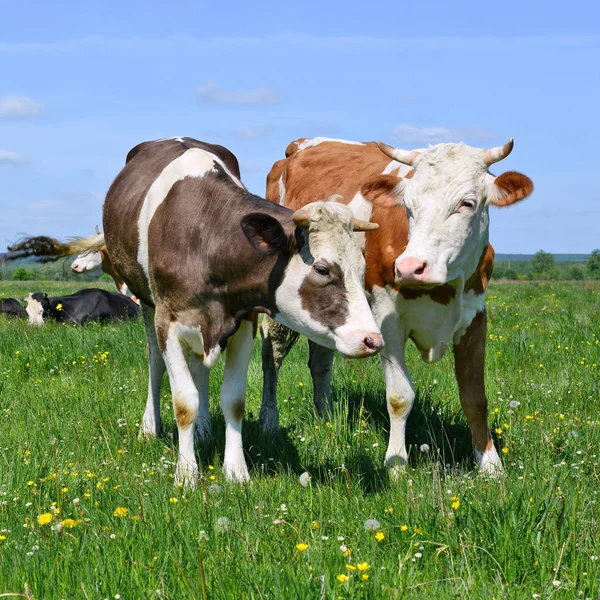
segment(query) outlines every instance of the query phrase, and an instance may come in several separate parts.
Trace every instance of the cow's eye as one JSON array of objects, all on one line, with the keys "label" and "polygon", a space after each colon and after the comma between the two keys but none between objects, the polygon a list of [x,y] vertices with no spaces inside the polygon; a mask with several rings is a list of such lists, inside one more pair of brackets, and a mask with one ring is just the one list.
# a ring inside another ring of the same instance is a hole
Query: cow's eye
[{"label": "cow's eye", "polygon": [[329,269],[326,267],[322,265],[317,264],[313,266],[313,268],[317,274],[324,277],[328,277],[329,275]]},{"label": "cow's eye", "polygon": [[465,210],[470,210],[474,209],[475,206],[475,202],[473,200],[469,200],[465,199],[466,200],[462,200],[461,204],[460,204],[458,209],[460,213],[461,212]]}]

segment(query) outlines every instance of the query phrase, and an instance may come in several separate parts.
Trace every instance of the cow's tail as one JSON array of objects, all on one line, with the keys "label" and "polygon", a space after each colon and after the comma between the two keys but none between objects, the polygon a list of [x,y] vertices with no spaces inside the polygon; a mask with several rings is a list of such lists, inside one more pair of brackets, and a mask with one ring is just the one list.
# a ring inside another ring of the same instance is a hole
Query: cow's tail
[{"label": "cow's tail", "polygon": [[20,240],[7,248],[8,252],[4,259],[7,260],[15,260],[28,257],[36,257],[42,262],[54,261],[64,257],[81,254],[85,254],[100,250],[105,244],[104,233],[99,233],[85,238],[75,237],[63,242],[50,237],[44,236],[27,237]]}]

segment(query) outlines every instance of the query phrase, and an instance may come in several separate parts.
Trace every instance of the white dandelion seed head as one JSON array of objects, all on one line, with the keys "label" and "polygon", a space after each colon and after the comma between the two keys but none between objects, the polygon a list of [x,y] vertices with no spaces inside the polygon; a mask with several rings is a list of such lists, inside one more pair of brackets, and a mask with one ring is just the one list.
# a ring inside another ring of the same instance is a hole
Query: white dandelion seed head
[{"label": "white dandelion seed head", "polygon": [[205,530],[200,530],[199,535],[199,540],[208,540],[209,538],[209,536]]},{"label": "white dandelion seed head", "polygon": [[520,402],[515,400],[511,400],[509,404],[510,408],[514,409],[519,407],[520,406]]},{"label": "white dandelion seed head", "polygon": [[110,539],[114,539],[112,540],[116,539],[116,534],[113,533],[109,535]]},{"label": "white dandelion seed head", "polygon": [[207,489],[207,493],[212,496],[215,497],[221,494],[222,490],[221,486],[217,484],[211,484]]},{"label": "white dandelion seed head", "polygon": [[428,444],[424,443],[425,444],[421,444],[420,449],[420,450],[422,453],[426,453],[430,451],[430,448]]},{"label": "white dandelion seed head", "polygon": [[309,483],[310,485],[311,478],[310,474],[308,472],[304,472],[300,475],[299,480],[300,484],[304,487],[308,487]]},{"label": "white dandelion seed head", "polygon": [[380,529],[381,527],[379,521],[375,519],[367,519],[364,523],[364,527],[366,531],[375,531]]},{"label": "white dandelion seed head", "polygon": [[216,522],[216,528],[217,532],[222,533],[227,531],[230,527],[231,523],[228,517],[222,516],[224,517],[219,517]]}]

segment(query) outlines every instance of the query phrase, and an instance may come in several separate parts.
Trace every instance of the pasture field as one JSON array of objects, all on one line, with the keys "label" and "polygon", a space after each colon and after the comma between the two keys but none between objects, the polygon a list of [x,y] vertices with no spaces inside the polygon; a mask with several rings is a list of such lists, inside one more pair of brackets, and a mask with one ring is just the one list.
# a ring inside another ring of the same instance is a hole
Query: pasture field
[{"label": "pasture field", "polygon": [[[492,428],[507,472],[501,481],[479,477],[473,465],[469,431],[459,406],[451,353],[435,366],[424,365],[410,344],[408,360],[419,396],[409,422],[410,465],[397,482],[390,481],[383,465],[388,422],[378,359],[350,362],[337,356],[333,378],[335,414],[329,422],[314,416],[305,342],[298,343],[282,369],[279,392],[282,434],[278,439],[266,439],[257,428],[262,382],[259,340],[250,366],[244,438],[252,485],[226,484],[220,471],[224,442],[224,421],[217,401],[222,364],[211,375],[211,407],[214,441],[198,449],[202,477],[196,492],[173,486],[176,432],[166,381],[161,395],[165,430],[160,438],[138,441],[138,428],[145,402],[147,370],[142,322],[78,328],[53,324],[34,329],[21,322],[0,321],[0,597],[61,598],[358,599],[598,598],[600,594],[600,286],[591,284],[492,284],[488,300],[489,334],[486,369]],[[21,297],[33,287],[49,290],[50,283],[2,283],[1,295]],[[52,292],[75,290],[73,284],[60,283]]]}]

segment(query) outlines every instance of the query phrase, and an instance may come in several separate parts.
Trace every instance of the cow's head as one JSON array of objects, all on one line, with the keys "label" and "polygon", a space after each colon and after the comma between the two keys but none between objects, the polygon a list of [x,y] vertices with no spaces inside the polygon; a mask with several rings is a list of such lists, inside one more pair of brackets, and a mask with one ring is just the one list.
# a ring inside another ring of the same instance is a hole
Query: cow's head
[{"label": "cow's head", "polygon": [[44,293],[30,293],[27,297],[22,300],[26,303],[26,309],[29,319],[29,324],[36,325],[42,325],[44,321],[44,312],[48,310],[50,304],[49,302],[48,295]]},{"label": "cow's head", "polygon": [[363,287],[365,264],[363,257],[353,238],[353,231],[365,231],[375,229],[377,225],[354,219],[350,210],[343,205],[335,202],[318,201],[307,205],[293,214],[292,221],[287,226],[272,216],[253,213],[242,218],[242,226],[247,237],[256,249],[264,253],[282,252],[288,257],[285,270],[274,293],[277,310],[276,319],[291,328],[303,334],[316,343],[339,351],[347,356],[362,357],[376,354],[383,346],[383,340],[366,300]]},{"label": "cow's head", "polygon": [[97,252],[86,253],[78,255],[71,265],[72,270],[78,273],[82,273],[86,271],[90,271],[101,268],[102,262],[102,257],[100,252],[96,251]]},{"label": "cow's head", "polygon": [[533,191],[533,184],[529,178],[517,172],[507,172],[497,177],[489,174],[488,167],[509,155],[513,147],[513,139],[503,146],[485,150],[473,148],[463,144],[450,143],[433,146],[421,152],[401,150],[379,143],[380,150],[392,158],[415,169],[412,178],[404,179],[396,196],[405,205],[409,222],[409,236],[407,248],[394,262],[394,275],[396,283],[401,286],[430,286],[443,284],[474,272],[488,240],[489,220],[488,205],[507,206],[528,196]]}]

